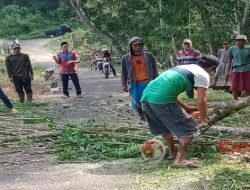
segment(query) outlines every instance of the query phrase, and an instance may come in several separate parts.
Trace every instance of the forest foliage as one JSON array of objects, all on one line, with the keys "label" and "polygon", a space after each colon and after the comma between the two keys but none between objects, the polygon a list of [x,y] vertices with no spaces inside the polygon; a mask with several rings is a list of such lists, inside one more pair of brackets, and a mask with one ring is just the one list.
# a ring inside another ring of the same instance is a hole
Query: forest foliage
[{"label": "forest foliage", "polygon": [[216,54],[223,41],[229,41],[232,45],[234,37],[238,34],[244,34],[248,35],[250,25],[249,14],[250,0],[186,0],[188,1],[174,0],[56,0],[52,1],[48,0],[2,0],[0,3],[0,12],[2,16],[0,20],[1,25],[0,32],[1,37],[9,38],[14,35],[23,38],[31,38],[42,37],[45,30],[54,28],[63,24],[67,24],[74,28],[84,28],[92,31],[97,35],[102,37],[116,49],[116,53],[121,55],[128,50],[128,40],[133,36],[140,36],[144,40],[147,47],[152,52],[158,57],[159,61],[163,62],[178,51],[181,47],[182,40],[189,37],[193,42],[194,48],[198,49],[203,53],[211,53]]}]

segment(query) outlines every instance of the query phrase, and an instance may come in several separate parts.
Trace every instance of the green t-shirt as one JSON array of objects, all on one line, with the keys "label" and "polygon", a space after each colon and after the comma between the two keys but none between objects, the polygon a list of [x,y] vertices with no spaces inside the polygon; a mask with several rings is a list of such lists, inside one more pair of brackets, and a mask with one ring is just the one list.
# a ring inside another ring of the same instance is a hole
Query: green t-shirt
[{"label": "green t-shirt", "polygon": [[142,97],[141,102],[147,102],[156,104],[160,104],[175,103],[179,94],[185,91],[191,90],[192,89],[192,85],[186,76],[183,75],[178,72],[172,70],[168,70],[163,73],[156,79],[150,82],[144,91]]},{"label": "green t-shirt", "polygon": [[229,57],[231,58],[229,59],[233,61],[233,72],[245,72],[250,71],[250,46],[245,46],[244,48],[240,48],[236,46],[234,46],[230,48]]}]

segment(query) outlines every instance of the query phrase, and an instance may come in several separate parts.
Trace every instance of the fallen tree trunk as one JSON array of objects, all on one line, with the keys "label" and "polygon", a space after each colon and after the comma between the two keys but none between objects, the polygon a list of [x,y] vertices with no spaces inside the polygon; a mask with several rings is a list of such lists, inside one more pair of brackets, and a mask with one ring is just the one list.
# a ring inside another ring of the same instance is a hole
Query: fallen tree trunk
[{"label": "fallen tree trunk", "polygon": [[203,133],[205,132],[212,126],[217,122],[228,116],[238,110],[243,109],[249,106],[250,106],[250,97],[246,97],[246,98],[239,100],[234,100],[227,103],[224,108],[216,109],[214,109],[214,111],[213,115],[210,116],[209,119],[208,125],[204,128]]},{"label": "fallen tree trunk", "polygon": [[207,130],[206,134],[213,135],[215,135],[221,133],[224,135],[235,136],[246,137],[250,138],[250,129],[248,128],[234,128],[219,126],[212,126]]}]

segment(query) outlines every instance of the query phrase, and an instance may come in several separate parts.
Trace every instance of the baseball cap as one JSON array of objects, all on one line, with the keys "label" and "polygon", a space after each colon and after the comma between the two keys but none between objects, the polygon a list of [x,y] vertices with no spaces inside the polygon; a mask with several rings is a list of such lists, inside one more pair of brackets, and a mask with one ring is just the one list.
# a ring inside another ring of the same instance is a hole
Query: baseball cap
[{"label": "baseball cap", "polygon": [[225,42],[224,40],[223,45],[228,44],[229,44],[226,40]]},{"label": "baseball cap", "polygon": [[203,67],[215,67],[213,66],[217,67],[219,64],[219,59],[213,55],[205,55],[201,57],[197,62],[197,64]]},{"label": "baseball cap", "polygon": [[183,42],[183,44],[187,43],[192,44],[192,41],[189,39],[184,39]]},{"label": "baseball cap", "polygon": [[240,40],[241,39],[247,41],[247,36],[245,35],[237,35],[235,39],[236,40]]},{"label": "baseball cap", "polygon": [[21,48],[20,44],[16,43],[12,43],[14,44],[11,44],[11,49],[16,48]]},{"label": "baseball cap", "polygon": [[143,44],[142,40],[136,39],[138,40],[133,41],[132,44]]}]

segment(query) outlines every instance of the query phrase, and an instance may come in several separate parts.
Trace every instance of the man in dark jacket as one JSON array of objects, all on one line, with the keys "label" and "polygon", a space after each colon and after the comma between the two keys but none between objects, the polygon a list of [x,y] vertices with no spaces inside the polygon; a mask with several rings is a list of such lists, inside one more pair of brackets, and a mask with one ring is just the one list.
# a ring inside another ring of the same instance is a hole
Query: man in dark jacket
[{"label": "man in dark jacket", "polygon": [[14,42],[11,46],[12,52],[12,54],[7,57],[5,61],[6,62],[6,66],[9,79],[14,83],[16,91],[17,91],[20,101],[20,102],[24,102],[25,98],[24,89],[27,97],[27,101],[30,102],[32,101],[32,93],[31,82],[33,79],[33,71],[30,60],[28,55],[20,52],[21,48],[20,44]]},{"label": "man in dark jacket", "polygon": [[156,62],[154,56],[149,52],[145,52],[143,49],[144,44],[141,38],[137,37],[133,37],[129,42],[129,46],[130,52],[123,56],[121,62],[122,62],[121,75],[122,86],[124,91],[129,93],[131,97],[132,101],[132,108],[136,110],[138,113],[141,120],[145,121],[145,117],[142,111],[140,100],[141,100],[142,94],[147,85],[150,81],[154,79],[158,76],[158,72],[156,66]]}]

